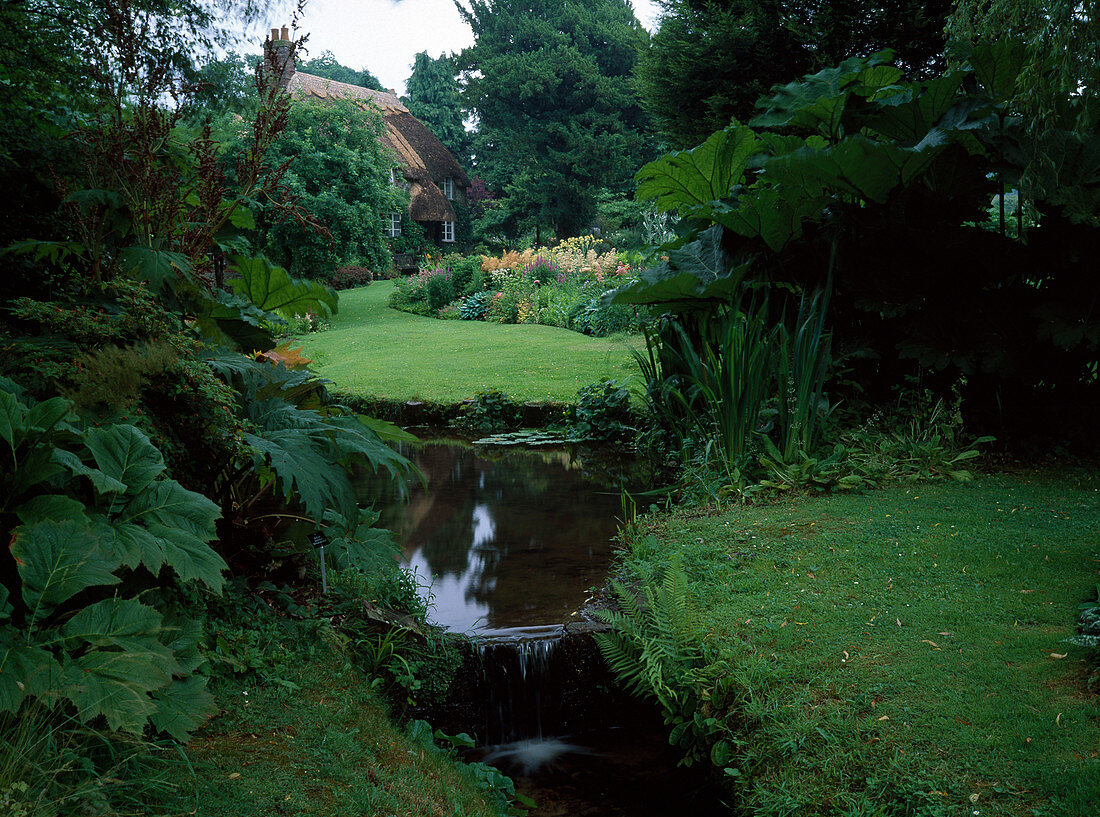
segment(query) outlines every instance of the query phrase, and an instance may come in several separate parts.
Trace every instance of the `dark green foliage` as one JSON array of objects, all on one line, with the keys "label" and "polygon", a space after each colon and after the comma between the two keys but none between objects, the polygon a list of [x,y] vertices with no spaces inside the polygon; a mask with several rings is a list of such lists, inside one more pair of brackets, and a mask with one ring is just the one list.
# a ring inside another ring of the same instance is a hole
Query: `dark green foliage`
[{"label": "dark green foliage", "polygon": [[632,409],[630,392],[618,381],[608,380],[601,383],[589,385],[579,390],[577,402],[568,408],[569,439],[620,442],[630,441],[636,433],[639,420]]},{"label": "dark green foliage", "polygon": [[499,391],[480,391],[472,401],[464,402],[461,408],[461,416],[454,422],[458,427],[474,431],[482,432],[513,428],[518,425],[521,417],[521,407],[506,394]]},{"label": "dark green foliage", "polygon": [[[403,217],[401,235],[394,239],[389,239],[388,244],[392,253],[411,253],[418,256],[428,243],[424,228],[420,223],[408,218]],[[407,209],[407,205],[401,204],[405,208],[398,211],[404,213]]]},{"label": "dark green foliage", "polygon": [[944,66],[942,27],[951,7],[949,0],[913,0],[888,6],[863,1],[814,0],[810,2],[663,0],[661,24],[639,59],[637,74],[645,106],[662,136],[672,147],[690,147],[733,121],[750,119],[756,99],[774,84],[787,82],[802,74],[853,57],[866,57],[887,47],[894,51],[898,64],[913,77],[924,78]]},{"label": "dark green foliage", "polygon": [[[268,328],[299,310],[328,313],[337,305],[332,290],[293,278],[263,258],[252,258],[242,232],[256,227],[249,207],[262,200],[289,217],[310,218],[280,194],[285,169],[265,164],[265,153],[286,123],[288,98],[263,85],[248,149],[238,153],[236,192],[227,194],[211,130],[186,138],[166,100],[180,97],[180,67],[144,37],[165,29],[167,47],[189,24],[139,4],[94,3],[107,20],[78,53],[92,62],[83,78],[100,83],[83,100],[95,109],[76,121],[61,92],[44,98],[37,137],[48,146],[63,137],[80,161],[37,168],[62,197],[58,218],[39,218],[42,240],[23,240],[4,248],[6,262],[29,274],[5,295],[0,337],[5,353],[0,390],[0,530],[10,544],[0,563],[0,729],[7,733],[15,716],[56,725],[60,746],[87,725],[105,746],[160,731],[181,742],[212,712],[198,668],[197,625],[180,617],[184,598],[199,611],[222,586],[227,554],[244,571],[290,558],[274,540],[276,533],[303,549],[305,533],[322,527],[329,535],[336,561],[357,565],[386,534],[369,527],[377,518],[358,508],[345,470],[354,466],[407,467],[379,437],[391,431],[332,406],[317,380],[240,354],[274,346]],[[70,755],[63,761],[79,785],[97,771],[90,755]],[[270,522],[302,509],[314,518],[307,530],[288,533]],[[222,287],[229,252],[235,272],[229,290]],[[115,801],[104,793],[93,810],[105,814]]]},{"label": "dark green foliage", "polygon": [[663,11],[660,26],[639,59],[637,70],[639,87],[647,110],[661,136],[673,147],[686,147],[698,144],[710,134],[727,126],[733,118],[748,119],[757,98],[775,83],[785,81],[804,73],[812,64],[801,39],[783,23],[780,4],[748,0],[724,3],[697,0],[668,0],[661,4]]},{"label": "dark green foliage", "polygon": [[379,91],[385,90],[378,79],[368,69],[354,70],[339,63],[330,51],[323,51],[319,56],[301,62],[297,67],[299,71],[339,82],[363,87]]},{"label": "dark green foliage", "polygon": [[428,316],[436,316],[439,310],[454,301],[459,291],[455,285],[453,273],[447,268],[436,268],[431,270],[422,270],[417,275],[400,278],[390,298],[390,305],[401,310]]},{"label": "dark green foliage", "polygon": [[622,252],[632,252],[641,251],[649,242],[646,235],[645,220],[650,213],[651,207],[648,203],[634,200],[630,197],[617,197],[606,192],[598,197],[596,222],[599,228],[601,237],[610,245]]},{"label": "dark green foliage", "polygon": [[[1100,6],[1093,0],[958,0],[948,22],[947,33],[952,40],[972,46],[982,42],[994,42],[1008,37],[1021,39],[1027,50],[1026,66],[1009,93],[1013,98],[1013,109],[1028,113],[1041,127],[1068,119],[1070,126],[1079,131],[1094,128],[1097,122],[1097,104],[1100,100]],[[965,46],[952,55],[958,59],[966,59]]]},{"label": "dark green foliage", "polygon": [[469,168],[471,140],[465,128],[463,106],[454,57],[443,55],[434,59],[422,50],[414,58],[413,69],[407,83],[407,95],[402,98],[411,113],[427,125],[432,132],[456,158],[461,166]]},{"label": "dark green foliage", "polygon": [[594,637],[609,666],[627,690],[640,697],[652,699],[659,704],[667,719],[674,719],[683,713],[693,701],[690,697],[691,674],[703,664],[701,644],[703,639],[687,576],[681,563],[674,556],[672,561],[662,566],[661,575],[646,574],[638,578],[633,586],[617,581],[611,583],[618,609],[597,611],[599,618],[613,627],[610,633],[597,633]]},{"label": "dark green foliage", "polygon": [[432,312],[436,312],[452,302],[455,298],[457,288],[454,282],[452,273],[448,270],[436,270],[428,277],[426,289],[426,301],[428,309]]},{"label": "dark green foliage", "polygon": [[491,210],[498,226],[482,225],[482,232],[516,234],[531,229],[552,229],[561,237],[586,232],[596,212],[596,196],[604,187],[620,194],[630,186],[630,176],[649,152],[645,122],[633,85],[632,75],[637,49],[646,37],[625,0],[602,0],[588,4],[551,2],[520,3],[513,0],[476,0],[460,13],[473,30],[476,43],[457,58],[465,73],[465,102],[479,119],[474,148],[479,174],[492,188],[504,191],[506,198]]},{"label": "dark green foliage", "polygon": [[451,271],[456,295],[469,294],[480,290],[482,281],[480,256],[474,255],[464,256],[457,253],[444,255],[440,262],[441,266]]},{"label": "dark green foliage", "polygon": [[[944,387],[965,375],[964,407],[973,423],[1003,438],[1027,435],[1045,423],[1033,408],[1081,407],[1097,396],[1095,364],[1100,328],[1086,306],[1096,298],[1095,279],[1085,269],[1097,243],[1094,191],[1085,185],[1098,136],[1050,128],[1038,135],[1011,113],[1002,94],[1011,91],[1027,56],[1018,45],[1009,41],[973,50],[971,70],[950,73],[924,83],[908,83],[881,58],[851,61],[779,88],[764,101],[752,127],[733,126],[694,150],[665,157],[640,172],[640,192],[684,217],[680,239],[666,247],[668,258],[617,297],[628,303],[651,298],[679,309],[709,308],[737,289],[739,278],[812,288],[832,285],[831,307],[837,347],[867,349],[873,355],[854,365],[866,398],[879,400],[916,368],[937,371]],[[994,195],[1014,183],[1030,193],[1025,206],[1037,217],[1022,241],[1010,238],[1003,218],[992,231],[980,229]],[[1029,159],[1035,146],[1068,162],[1059,169]]]},{"label": "dark green foliage", "polygon": [[255,115],[259,102],[255,84],[255,66],[263,60],[261,55],[242,55],[231,51],[225,57],[208,61],[197,69],[194,80],[196,84],[194,92],[186,101],[184,121],[199,126],[208,119],[212,119],[226,130],[235,127],[239,129],[239,123],[233,121],[233,115],[249,118]]},{"label": "dark green foliage", "polygon": [[328,235],[319,234],[316,230],[269,207],[258,208],[258,224],[262,245],[275,261],[301,277],[326,280],[343,264],[356,264],[378,272],[390,268],[390,251],[382,234],[382,215],[391,211],[405,212],[407,202],[401,201],[400,190],[389,183],[389,175],[394,163],[381,143],[382,115],[364,110],[345,100],[328,100],[323,103],[298,100],[290,108],[286,133],[270,153],[269,161],[275,165],[288,160],[294,160],[283,182],[306,210],[327,229]]},{"label": "dark green foliage", "polygon": [[190,677],[201,661],[196,649],[197,624],[167,615],[137,598],[142,591],[163,584],[202,584],[217,591],[222,586],[225,563],[207,543],[214,538],[218,506],[165,477],[162,455],[137,428],[119,424],[82,429],[61,397],[38,403],[22,396],[10,381],[0,385],[0,456],[4,461],[0,518],[11,533],[10,553],[15,565],[0,587],[0,713],[17,714],[38,699],[46,707],[62,706],[82,722],[140,734],[148,724],[181,740],[213,711],[202,680]]},{"label": "dark green foliage", "polygon": [[639,323],[639,317],[636,309],[620,304],[609,304],[598,298],[582,298],[574,303],[567,314],[565,328],[596,337],[606,337],[613,334],[637,332]]}]

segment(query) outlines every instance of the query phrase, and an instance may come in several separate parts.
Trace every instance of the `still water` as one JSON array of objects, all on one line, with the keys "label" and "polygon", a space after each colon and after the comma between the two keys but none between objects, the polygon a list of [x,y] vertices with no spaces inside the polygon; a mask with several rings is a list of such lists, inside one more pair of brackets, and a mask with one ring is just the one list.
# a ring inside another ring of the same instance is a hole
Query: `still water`
[{"label": "still water", "polygon": [[620,488],[626,483],[626,464],[568,450],[520,450],[476,448],[452,442],[428,442],[407,452],[425,475],[426,487],[414,486],[407,501],[396,498],[382,512],[381,524],[395,533],[409,567],[415,571],[432,603],[431,620],[455,632],[486,635],[498,630],[563,624],[584,601],[587,589],[603,583],[611,556],[612,540],[622,513]]}]

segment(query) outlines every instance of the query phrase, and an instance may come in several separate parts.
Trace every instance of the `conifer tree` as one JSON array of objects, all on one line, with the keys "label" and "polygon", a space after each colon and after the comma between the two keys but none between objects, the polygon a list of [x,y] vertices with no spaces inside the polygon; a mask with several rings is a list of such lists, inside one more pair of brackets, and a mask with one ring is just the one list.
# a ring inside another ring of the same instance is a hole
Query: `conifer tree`
[{"label": "conifer tree", "polygon": [[551,228],[561,237],[585,232],[595,216],[597,195],[602,188],[619,194],[633,189],[633,175],[654,152],[632,76],[637,53],[646,36],[626,0],[474,0],[459,11],[473,30],[476,43],[459,54],[459,67],[464,71],[466,108],[475,114],[478,126],[474,142],[475,172],[506,195],[501,205],[515,228]]},{"label": "conifer tree", "polygon": [[461,95],[453,58],[444,54],[433,60],[426,51],[416,54],[411,75],[407,83],[407,95],[402,98],[412,114],[425,123],[464,167],[469,167],[470,138],[465,128]]}]

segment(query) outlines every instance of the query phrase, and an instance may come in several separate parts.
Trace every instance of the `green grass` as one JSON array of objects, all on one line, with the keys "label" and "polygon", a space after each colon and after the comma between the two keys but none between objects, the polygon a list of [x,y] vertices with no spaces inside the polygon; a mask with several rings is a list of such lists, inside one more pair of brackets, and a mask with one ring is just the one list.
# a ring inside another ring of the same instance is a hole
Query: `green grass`
[{"label": "green grass", "polygon": [[597,339],[554,327],[534,325],[507,325],[467,321],[445,321],[412,315],[387,308],[386,301],[395,283],[386,280],[364,288],[340,292],[339,312],[332,320],[332,329],[299,339],[305,346],[304,355],[315,360],[312,368],[342,391],[388,399],[456,403],[483,390],[500,390],[521,401],[573,401],[580,387],[608,378],[622,379],[637,372],[629,348],[642,342],[634,337]]},{"label": "green grass", "polygon": [[196,775],[176,802],[165,804],[165,814],[200,814],[204,817],[269,817],[273,815],[332,817],[380,815],[493,817],[497,813],[474,783],[467,768],[439,752],[415,742],[393,726],[384,708],[360,673],[341,666],[336,656],[303,664],[292,680],[302,687],[293,693],[274,685],[223,684],[216,693],[223,712],[200,731],[186,748]]},{"label": "green grass", "polygon": [[629,537],[628,557],[659,565],[678,551],[698,591],[711,644],[731,651],[741,694],[732,717],[741,740],[738,789],[746,814],[947,815],[1047,815],[1090,817],[1100,812],[1100,704],[1087,688],[1087,651],[1064,643],[1074,633],[1079,604],[1091,599],[1100,569],[1100,479],[1096,474],[1061,470],[981,477],[971,484],[941,483],[889,489],[863,495],[836,495],[715,511],[680,511],[658,520],[644,520]]}]

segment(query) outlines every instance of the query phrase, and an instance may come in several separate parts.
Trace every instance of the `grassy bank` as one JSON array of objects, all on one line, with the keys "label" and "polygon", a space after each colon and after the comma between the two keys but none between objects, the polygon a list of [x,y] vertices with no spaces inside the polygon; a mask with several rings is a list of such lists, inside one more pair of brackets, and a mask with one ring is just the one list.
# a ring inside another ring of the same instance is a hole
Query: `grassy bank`
[{"label": "grassy bank", "polygon": [[195,736],[186,749],[196,777],[164,812],[214,817],[259,817],[273,814],[326,817],[359,817],[364,814],[421,816],[456,815],[495,817],[505,808],[491,803],[492,795],[479,785],[472,767],[459,764],[425,740],[411,736],[393,725],[381,700],[361,674],[334,657],[306,662],[279,684],[223,683],[216,692],[222,712]]},{"label": "grassy bank", "polygon": [[634,373],[636,368],[628,348],[641,342],[633,337],[600,339],[553,327],[534,325],[508,325],[469,321],[443,321],[400,312],[385,306],[394,282],[385,280],[364,288],[340,292],[340,309],[329,330],[302,338],[305,355],[314,360],[313,370],[333,381],[338,390],[387,399],[453,403],[471,397],[481,390],[501,390],[520,401],[572,401],[582,386],[608,378],[621,379]]},{"label": "grassy bank", "polygon": [[629,536],[625,556],[645,566],[666,565],[676,553],[697,593],[712,678],[733,678],[728,690],[704,698],[698,709],[712,737],[726,739],[732,757],[719,759],[732,796],[751,814],[938,815],[1095,815],[1100,808],[1100,705],[1087,688],[1087,652],[1063,641],[1074,633],[1079,604],[1092,599],[1100,568],[1100,477],[1090,472],[1047,471],[981,477],[971,484],[941,483],[889,489],[868,494],[789,499],[775,504],[716,511],[684,511],[640,523]]}]

